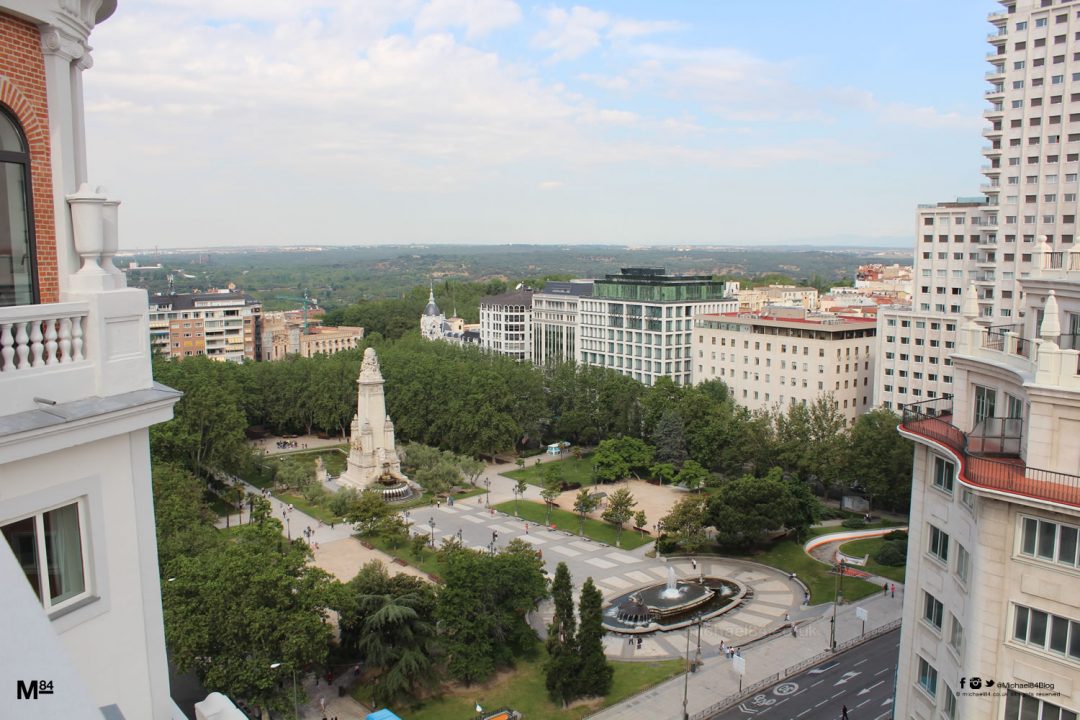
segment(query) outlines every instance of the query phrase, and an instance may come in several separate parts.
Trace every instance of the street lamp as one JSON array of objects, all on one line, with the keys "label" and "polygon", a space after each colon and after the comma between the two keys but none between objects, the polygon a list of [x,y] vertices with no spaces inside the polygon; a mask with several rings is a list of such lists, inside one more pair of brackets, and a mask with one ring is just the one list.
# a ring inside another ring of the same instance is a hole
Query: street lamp
[{"label": "street lamp", "polygon": [[460,527],[457,531],[457,536],[459,543],[463,542],[462,531]]},{"label": "street lamp", "polygon": [[286,520],[287,530],[287,537],[291,542],[291,528],[290,519],[287,515],[285,519]]},{"label": "street lamp", "polygon": [[[293,690],[294,718],[297,720],[300,718],[298,710],[298,699],[296,677],[295,669],[292,670]],[[282,666],[283,663],[279,662],[275,662],[270,665],[270,669],[276,669]]]},{"label": "street lamp", "polygon": [[686,670],[684,673],[684,685],[683,708],[683,720],[689,720],[689,716],[687,707],[688,701],[688,685],[690,670],[690,645],[691,625],[687,624],[686,649]]},{"label": "street lamp", "polygon": [[696,668],[701,668],[703,662],[701,650],[701,629],[703,621],[703,616],[699,611],[697,618],[697,625],[698,629],[697,638],[697,647],[694,664]]},{"label": "street lamp", "polygon": [[518,505],[521,493],[521,492],[516,485],[513,489],[515,500],[515,516],[520,516],[519,511],[519,507]]},{"label": "street lamp", "polygon": [[831,620],[830,637],[831,635],[830,644],[831,648],[834,652],[837,646],[836,641],[836,630],[837,606],[842,602],[843,594],[843,580],[846,563],[842,560],[837,566],[836,596],[834,599],[833,611]]},{"label": "street lamp", "polygon": [[436,524],[433,517],[429,517],[429,525],[431,529],[430,540],[431,546],[434,550],[435,547],[434,536],[434,530]]},{"label": "street lamp", "polygon": [[490,507],[490,488],[491,482],[490,478],[486,478],[484,481],[486,488],[487,493],[486,496],[486,506]]}]

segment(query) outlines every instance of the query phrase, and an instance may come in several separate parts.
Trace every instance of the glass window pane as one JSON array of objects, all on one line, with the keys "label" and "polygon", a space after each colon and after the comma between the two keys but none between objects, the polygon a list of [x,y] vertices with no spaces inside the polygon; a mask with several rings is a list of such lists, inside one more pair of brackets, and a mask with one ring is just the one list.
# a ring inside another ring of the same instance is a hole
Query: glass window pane
[{"label": "glass window pane", "polygon": [[1012,690],[1008,690],[1005,708],[1004,720],[1018,720],[1019,713],[1020,699],[1019,694]]},{"label": "glass window pane", "polygon": [[1075,566],[1077,561],[1078,529],[1074,527],[1062,526],[1060,532],[1058,552],[1058,562]]},{"label": "glass window pane", "polygon": [[1050,644],[1050,649],[1057,652],[1065,653],[1067,644],[1069,625],[1069,621],[1063,617],[1053,616],[1051,621]]},{"label": "glass window pane", "polygon": [[26,152],[22,137],[22,133],[11,119],[4,113],[0,113],[0,150],[4,151],[21,152]]},{"label": "glass window pane", "polygon": [[1038,720],[1040,701],[1034,697],[1022,695],[1021,709],[1020,716],[1020,720]]},{"label": "glass window pane", "polygon": [[1071,634],[1069,650],[1069,655],[1080,660],[1080,623],[1074,622],[1071,625]]},{"label": "glass window pane", "polygon": [[27,215],[24,175],[24,166],[16,163],[0,163],[0,261],[0,306],[32,304],[34,282]]},{"label": "glass window pane", "polygon": [[1023,522],[1023,529],[1022,552],[1031,555],[1035,554],[1037,534],[1037,528],[1038,524],[1036,520],[1031,518],[1025,518]]},{"label": "glass window pane", "polygon": [[46,553],[51,601],[55,604],[81,594],[85,589],[85,580],[83,572],[83,558],[77,505],[73,504],[44,513],[44,522]]},{"label": "glass window pane", "polygon": [[1060,720],[1061,713],[1059,707],[1044,702],[1041,720]]},{"label": "glass window pane", "polygon": [[41,598],[39,555],[35,527],[35,519],[32,517],[0,527],[14,555],[39,599]]},{"label": "glass window pane", "polygon": [[1029,643],[1040,646],[1045,646],[1048,620],[1047,613],[1035,610],[1030,610],[1030,616]]},{"label": "glass window pane", "polygon": [[1038,553],[1039,557],[1051,560],[1054,558],[1054,550],[1056,538],[1057,526],[1055,523],[1051,523],[1040,521],[1039,526],[1039,542]]},{"label": "glass window pane", "polygon": [[1028,625],[1028,609],[1023,607],[1017,607],[1016,612],[1014,628],[1014,639],[1024,642],[1026,642]]}]

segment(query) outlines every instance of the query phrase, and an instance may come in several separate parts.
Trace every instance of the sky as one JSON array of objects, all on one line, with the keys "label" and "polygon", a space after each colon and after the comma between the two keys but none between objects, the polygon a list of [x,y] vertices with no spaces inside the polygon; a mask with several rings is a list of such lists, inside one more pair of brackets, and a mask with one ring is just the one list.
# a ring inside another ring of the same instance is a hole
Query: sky
[{"label": "sky", "polygon": [[90,179],[121,200],[121,247],[129,249],[232,246],[474,243],[787,245],[910,242],[917,204],[979,194],[989,12],[1000,6],[988,0],[801,0],[591,1],[582,5],[492,0],[121,0],[118,10],[92,33],[94,66],[84,74]]}]

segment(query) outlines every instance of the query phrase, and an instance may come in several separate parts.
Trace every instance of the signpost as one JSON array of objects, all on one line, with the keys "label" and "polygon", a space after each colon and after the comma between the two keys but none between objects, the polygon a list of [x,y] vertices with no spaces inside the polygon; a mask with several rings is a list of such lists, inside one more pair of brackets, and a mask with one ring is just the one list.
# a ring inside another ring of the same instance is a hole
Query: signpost
[{"label": "signpost", "polygon": [[868,617],[868,612],[866,608],[862,607],[858,607],[855,612],[856,618],[862,621],[862,629],[861,634],[865,634],[865,630],[866,624]]},{"label": "signpost", "polygon": [[733,667],[739,675],[739,692],[741,693],[742,690],[743,678],[745,674],[745,659],[741,655],[737,655],[732,658]]}]

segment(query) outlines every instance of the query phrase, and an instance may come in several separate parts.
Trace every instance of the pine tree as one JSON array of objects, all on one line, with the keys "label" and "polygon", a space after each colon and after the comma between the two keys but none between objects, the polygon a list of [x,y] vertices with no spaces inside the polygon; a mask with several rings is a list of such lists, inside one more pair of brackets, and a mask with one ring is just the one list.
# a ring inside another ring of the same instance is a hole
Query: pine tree
[{"label": "pine tree", "polygon": [[552,595],[555,607],[555,612],[549,628],[546,642],[549,658],[545,666],[546,676],[546,686],[550,696],[554,702],[561,702],[564,706],[576,696],[577,687],[578,663],[576,628],[572,594],[572,584],[569,571],[565,563],[559,562],[552,585]]},{"label": "pine tree", "polygon": [[579,605],[580,624],[578,635],[578,659],[580,666],[578,673],[578,695],[583,696],[604,696],[610,691],[613,674],[613,669],[606,659],[603,643],[604,630],[602,626],[602,595],[589,577],[582,588]]}]

